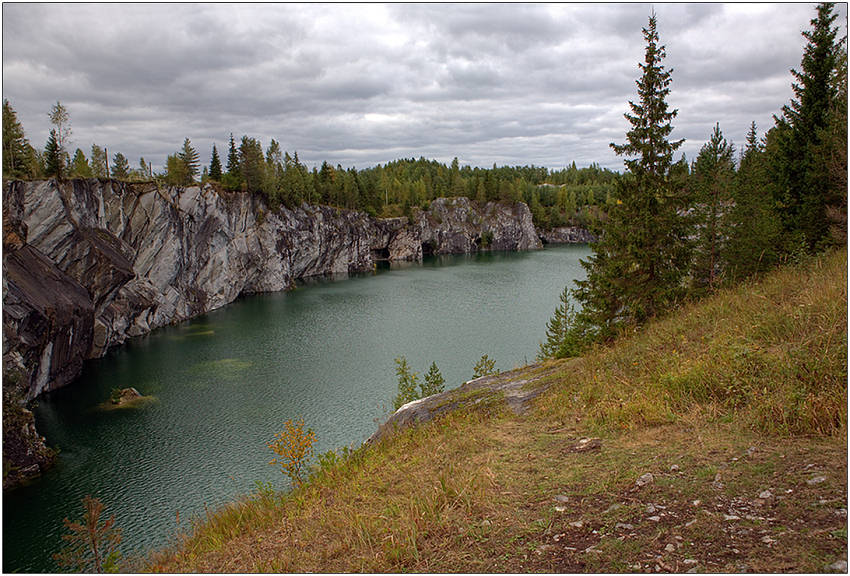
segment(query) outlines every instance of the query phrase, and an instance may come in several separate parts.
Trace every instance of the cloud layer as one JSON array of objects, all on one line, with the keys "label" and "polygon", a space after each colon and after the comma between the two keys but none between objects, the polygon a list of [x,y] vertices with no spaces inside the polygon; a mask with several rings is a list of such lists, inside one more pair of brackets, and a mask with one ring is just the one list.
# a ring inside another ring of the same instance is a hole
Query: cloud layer
[{"label": "cloud layer", "polygon": [[[88,152],[93,142],[125,154],[134,166],[141,155],[158,167],[189,137],[206,162],[213,142],[224,152],[230,133],[277,140],[309,165],[329,163],[363,167],[403,157],[424,157],[473,165],[534,164],[557,168],[574,161],[580,166],[595,162],[617,170],[623,166],[607,144],[624,141],[628,100],[636,98],[635,83],[645,44],[641,32],[652,7],[638,4],[359,5],[7,4],[3,6],[3,94],[15,108],[33,145],[42,146],[49,130],[47,112],[58,99],[70,110],[74,145]],[[801,34],[815,13],[814,4],[663,4],[656,7],[661,41],[667,47],[666,67],[674,69],[670,104],[679,109],[673,137],[688,139],[682,149],[692,160],[717,121],[727,138],[740,144],[754,119],[762,132],[772,126],[772,116],[792,97],[790,68],[799,66],[805,41]],[[838,6],[841,21],[846,23],[846,5]]]}]

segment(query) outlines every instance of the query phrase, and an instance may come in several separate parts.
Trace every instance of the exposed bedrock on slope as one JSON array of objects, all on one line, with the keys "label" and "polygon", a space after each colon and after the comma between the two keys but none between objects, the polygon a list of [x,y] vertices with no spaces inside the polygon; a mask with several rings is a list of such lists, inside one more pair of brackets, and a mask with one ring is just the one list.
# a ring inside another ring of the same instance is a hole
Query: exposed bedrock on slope
[{"label": "exposed bedrock on slope", "polygon": [[216,191],[213,187],[161,188],[154,183],[126,183],[109,180],[90,179],[67,181],[4,182],[3,194],[4,249],[4,369],[18,368],[27,399],[70,382],[78,375],[84,359],[102,356],[108,348],[162,326],[187,319],[230,303],[241,294],[289,289],[296,279],[320,275],[371,271],[376,260],[420,260],[424,254],[468,253],[487,248],[498,250],[524,250],[541,248],[527,205],[476,204],[465,198],[439,198],[412,218],[374,219],[362,212],[310,205],[270,212],[261,196]]}]

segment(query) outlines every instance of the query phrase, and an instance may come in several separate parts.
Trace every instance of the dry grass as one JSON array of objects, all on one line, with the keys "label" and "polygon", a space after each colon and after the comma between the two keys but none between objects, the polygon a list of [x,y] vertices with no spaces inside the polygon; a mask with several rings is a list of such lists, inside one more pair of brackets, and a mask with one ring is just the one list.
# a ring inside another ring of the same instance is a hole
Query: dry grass
[{"label": "dry grass", "polygon": [[[846,251],[823,257],[804,268],[776,272],[761,282],[720,293],[609,347],[559,364],[549,391],[536,400],[536,409],[521,418],[489,402],[485,410],[464,410],[342,457],[318,470],[310,481],[289,495],[264,492],[212,514],[174,549],[158,552],[147,559],[146,570],[175,572],[372,572],[685,571],[695,566],[701,571],[825,571],[835,560],[846,559],[847,447]],[[579,450],[579,438],[599,436],[594,450]],[[653,483],[637,489],[635,479],[648,472],[653,474]],[[773,495],[767,499],[757,497],[766,490]]]}]

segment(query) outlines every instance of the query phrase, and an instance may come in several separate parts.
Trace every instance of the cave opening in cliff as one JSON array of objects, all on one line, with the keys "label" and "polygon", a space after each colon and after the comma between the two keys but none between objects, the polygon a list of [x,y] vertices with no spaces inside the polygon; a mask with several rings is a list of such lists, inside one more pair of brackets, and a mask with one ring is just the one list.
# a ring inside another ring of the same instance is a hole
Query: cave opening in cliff
[{"label": "cave opening in cliff", "polygon": [[422,257],[434,255],[436,247],[434,242],[430,241],[422,242],[421,249],[422,247]]},{"label": "cave opening in cliff", "polygon": [[384,261],[388,261],[390,258],[390,252],[388,247],[381,248],[373,249],[372,248],[371,253],[373,262]]}]

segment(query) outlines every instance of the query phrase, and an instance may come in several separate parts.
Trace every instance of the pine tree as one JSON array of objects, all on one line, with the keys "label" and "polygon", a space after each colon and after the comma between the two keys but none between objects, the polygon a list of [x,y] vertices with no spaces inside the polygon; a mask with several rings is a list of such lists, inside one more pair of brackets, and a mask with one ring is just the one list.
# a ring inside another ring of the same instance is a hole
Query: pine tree
[{"label": "pine tree", "polygon": [[837,29],[832,27],[837,15],[833,13],[834,3],[826,2],[818,5],[816,18],[811,20],[812,29],[802,33],[808,42],[801,61],[801,71],[791,70],[796,81],[792,85],[794,99],[782,109],[782,118],[776,118],[777,126],[784,134],[782,140],[781,187],[778,191],[786,232],[800,231],[809,248],[814,248],[827,234],[829,225],[826,216],[826,205],[829,193],[828,185],[818,152],[823,129],[827,126],[829,115],[838,97],[833,79],[840,61],[840,48],[844,40],[836,42]]},{"label": "pine tree", "polygon": [[184,162],[186,180],[182,183],[187,184],[192,184],[195,180],[199,173],[200,167],[200,162],[198,154],[192,146],[189,138],[185,138],[182,149],[178,154],[179,158]]},{"label": "pine tree", "polygon": [[128,179],[130,170],[130,166],[126,157],[122,153],[118,152],[113,156],[112,174],[111,175],[113,179],[122,180]]},{"label": "pine tree", "polygon": [[673,306],[682,292],[681,285],[689,260],[687,223],[678,211],[683,205],[681,191],[671,184],[670,175],[674,152],[684,140],[670,141],[671,121],[677,114],[676,110],[668,111],[666,98],[670,91],[671,72],[665,70],[661,62],[665,56],[665,47],[659,46],[654,13],[643,33],[646,40],[645,62],[639,65],[643,76],[637,81],[639,102],[629,102],[632,113],[625,115],[632,127],[627,134],[627,142],[622,145],[610,144],[618,155],[637,156],[624,161],[629,172],[618,181],[616,203],[609,210],[608,219],[601,225],[601,240],[593,245],[593,255],[581,264],[587,269],[587,280],[576,282],[575,298],[583,305],[576,319],[583,327],[579,332],[605,339],[612,337],[619,326],[639,324]]},{"label": "pine tree", "polygon": [[730,207],[732,185],[734,177],[734,149],[723,136],[718,123],[715,127],[709,140],[701,149],[692,170],[692,199],[697,230],[697,239],[691,276],[692,290],[697,294],[714,290],[720,282],[719,274],[722,270],[721,255],[724,249],[724,240],[727,235],[725,228],[725,213]]},{"label": "pine tree", "polygon": [[220,159],[215,144],[213,144],[211,159],[209,167],[209,177],[212,181],[220,182],[222,178],[222,167]]},{"label": "pine tree", "polygon": [[27,165],[31,159],[30,145],[24,134],[24,130],[18,119],[15,111],[10,104],[8,99],[4,99],[2,113],[3,174],[3,178],[22,178],[27,176],[29,171]]}]

